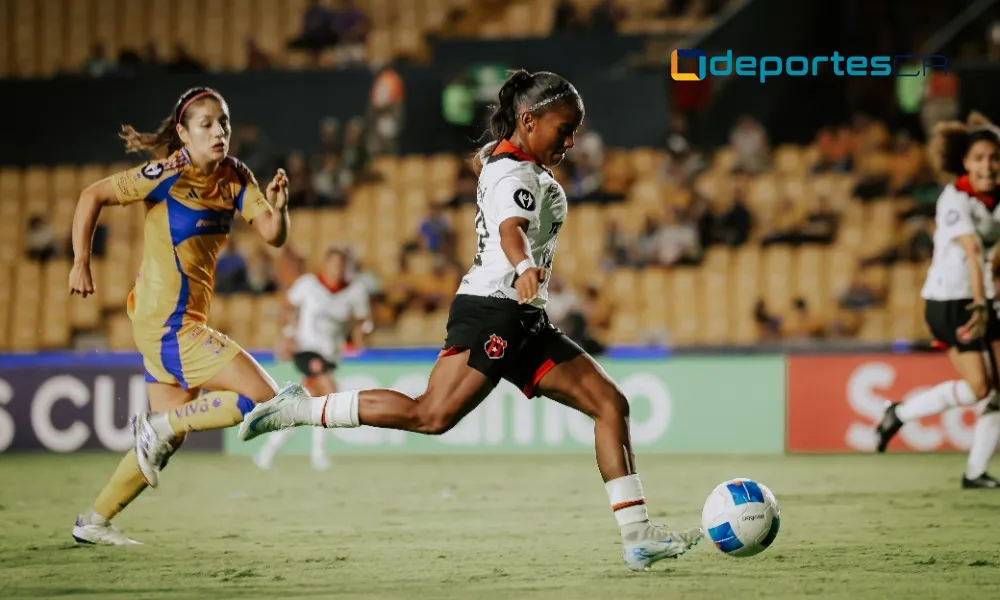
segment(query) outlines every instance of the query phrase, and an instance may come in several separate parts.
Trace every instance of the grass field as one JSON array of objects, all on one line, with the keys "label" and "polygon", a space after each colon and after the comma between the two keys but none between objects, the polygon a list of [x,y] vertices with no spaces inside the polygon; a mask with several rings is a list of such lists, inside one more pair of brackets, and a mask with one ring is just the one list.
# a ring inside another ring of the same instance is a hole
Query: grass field
[{"label": "grass field", "polygon": [[113,455],[0,455],[0,598],[38,597],[149,598],[304,597],[446,599],[497,598],[748,598],[935,598],[1000,597],[1000,536],[996,530],[1000,493],[957,489],[965,458],[960,455],[892,456],[742,457],[649,455],[639,458],[652,516],[685,526],[698,524],[702,500],[716,483],[737,476],[756,478],[773,488],[782,509],[782,529],[773,547],[757,558],[727,558],[705,541],[679,560],[660,562],[652,573],[631,573],[621,563],[617,528],[590,456],[342,457],[331,472],[314,475],[304,457],[281,457],[274,472],[261,473],[245,458],[190,454],[173,460],[158,490],[148,491],[117,521],[145,546],[125,548],[74,546],[69,531],[76,513],[87,505],[117,461]]}]

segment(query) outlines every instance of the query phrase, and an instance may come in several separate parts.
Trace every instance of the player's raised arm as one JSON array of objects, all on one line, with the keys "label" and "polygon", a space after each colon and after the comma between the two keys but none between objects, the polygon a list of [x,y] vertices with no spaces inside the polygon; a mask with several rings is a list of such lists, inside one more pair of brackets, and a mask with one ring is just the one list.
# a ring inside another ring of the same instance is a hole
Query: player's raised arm
[{"label": "player's raised arm", "polygon": [[274,247],[282,247],[287,239],[290,223],[288,212],[288,178],[284,169],[279,169],[262,193],[253,174],[243,165],[239,163],[238,168],[246,179],[243,190],[239,193],[237,209],[266,243]]},{"label": "player's raised arm", "polygon": [[74,262],[69,277],[69,294],[79,294],[85,298],[94,293],[95,289],[90,269],[90,263],[94,233],[103,207],[118,202],[110,177],[97,182],[87,187],[81,194],[75,212],[72,225],[72,241]]}]

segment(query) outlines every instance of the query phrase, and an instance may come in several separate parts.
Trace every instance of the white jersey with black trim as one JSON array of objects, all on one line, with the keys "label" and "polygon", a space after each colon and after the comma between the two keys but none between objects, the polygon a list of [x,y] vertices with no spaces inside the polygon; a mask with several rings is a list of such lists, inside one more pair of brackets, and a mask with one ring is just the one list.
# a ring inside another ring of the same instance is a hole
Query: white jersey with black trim
[{"label": "white jersey with black trim", "polygon": [[[475,224],[478,235],[478,246],[473,265],[462,280],[457,293],[478,296],[518,300],[518,295],[513,285],[516,277],[515,268],[506,257],[500,242],[500,224],[508,218],[519,217],[527,219],[529,224],[526,232],[535,264],[551,272],[559,232],[567,215],[568,204],[565,193],[550,171],[534,163],[507,141],[500,143],[492,155],[486,160],[478,182]],[[545,308],[548,295],[548,278],[539,285],[538,296],[531,304],[540,308]]]},{"label": "white jersey with black trim", "polygon": [[990,263],[1000,237],[1000,211],[987,206],[983,200],[978,199],[961,179],[956,183],[949,183],[941,193],[936,206],[936,228],[933,239],[934,250],[931,263],[920,295],[927,300],[941,301],[969,299],[973,297],[972,287],[965,250],[958,241],[958,237],[972,233],[978,235],[984,250],[983,274],[986,299],[995,298],[995,289]]},{"label": "white jersey with black trim", "polygon": [[353,282],[338,290],[331,290],[315,274],[309,273],[299,277],[287,291],[288,302],[299,309],[294,341],[298,352],[316,352],[329,361],[335,362],[339,361],[341,350],[357,321],[366,321],[370,319],[370,305],[367,289],[358,282]]}]

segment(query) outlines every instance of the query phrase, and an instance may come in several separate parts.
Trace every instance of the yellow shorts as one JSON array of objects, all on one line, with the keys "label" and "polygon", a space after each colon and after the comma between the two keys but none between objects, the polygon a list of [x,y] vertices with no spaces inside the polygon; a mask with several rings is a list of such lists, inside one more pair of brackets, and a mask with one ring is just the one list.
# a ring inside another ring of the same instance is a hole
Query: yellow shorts
[{"label": "yellow shorts", "polygon": [[143,355],[146,381],[180,386],[184,389],[199,388],[216,375],[243,349],[227,336],[201,323],[190,321],[183,321],[180,327],[151,327],[133,322],[133,337],[139,351]]}]

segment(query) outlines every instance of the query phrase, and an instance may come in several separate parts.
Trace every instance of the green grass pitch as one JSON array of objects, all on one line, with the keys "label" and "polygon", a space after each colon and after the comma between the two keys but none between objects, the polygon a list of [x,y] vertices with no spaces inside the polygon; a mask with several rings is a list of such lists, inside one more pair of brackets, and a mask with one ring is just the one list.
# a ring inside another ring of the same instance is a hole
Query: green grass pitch
[{"label": "green grass pitch", "polygon": [[951,599],[1000,597],[1000,492],[959,490],[958,483],[964,464],[963,455],[815,456],[639,456],[639,464],[652,516],[684,527],[699,524],[702,501],[715,484],[732,477],[752,477],[770,486],[780,502],[783,525],[774,546],[756,558],[727,558],[706,541],[678,560],[658,563],[652,573],[630,573],[621,562],[618,533],[591,456],[334,456],[335,469],[316,475],[303,456],[280,457],[273,472],[262,473],[245,457],[197,454],[178,455],[164,472],[159,490],[147,490],[116,522],[147,545],[127,548],[89,547],[73,545],[69,530],[77,512],[86,508],[117,462],[115,455],[0,455],[0,598],[77,597],[104,598],[406,598],[410,599],[535,598],[681,598],[685,600],[739,598]]}]

